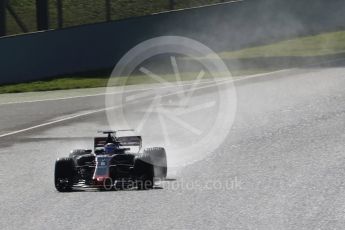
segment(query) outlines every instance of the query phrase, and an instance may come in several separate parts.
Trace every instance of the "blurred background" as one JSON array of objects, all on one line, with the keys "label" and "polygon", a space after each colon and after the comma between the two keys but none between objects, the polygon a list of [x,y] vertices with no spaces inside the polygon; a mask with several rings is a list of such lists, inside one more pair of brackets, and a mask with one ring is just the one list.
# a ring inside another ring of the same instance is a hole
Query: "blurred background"
[{"label": "blurred background", "polygon": [[[162,36],[181,36],[193,39],[207,46],[220,56],[231,71],[233,76],[241,76],[285,69],[318,66],[322,63],[345,58],[345,25],[344,20],[345,0],[239,0],[235,1],[213,0],[78,0],[0,0],[0,69],[2,70],[0,78],[0,93],[21,92],[76,88],[105,87],[112,70],[120,59],[132,48],[146,40]],[[170,79],[172,70],[159,60],[154,64],[164,70],[165,78]],[[18,84],[30,82],[30,86]],[[186,79],[189,79],[190,73],[186,73]]]},{"label": "blurred background", "polygon": [[2,16],[1,29],[0,35],[9,35],[28,32],[33,32],[39,30],[55,29],[74,26],[128,18],[132,17],[148,15],[165,11],[181,9],[219,3],[229,1],[221,0],[144,0],[56,0],[0,0],[0,5],[4,8],[0,11]]}]

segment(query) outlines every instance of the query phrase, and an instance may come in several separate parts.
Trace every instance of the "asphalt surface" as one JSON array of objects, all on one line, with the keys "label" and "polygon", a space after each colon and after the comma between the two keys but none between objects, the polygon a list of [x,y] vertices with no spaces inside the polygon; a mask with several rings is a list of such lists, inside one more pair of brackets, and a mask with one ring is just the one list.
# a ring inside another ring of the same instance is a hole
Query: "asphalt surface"
[{"label": "asphalt surface", "polygon": [[[110,128],[104,109],[104,96],[0,105],[0,160],[1,164],[0,171],[0,229],[266,229],[344,229],[345,223],[345,90],[345,67],[286,71],[282,73],[235,82],[238,100],[235,120],[232,129],[220,145],[215,146],[214,151],[200,161],[168,171],[170,180],[158,183],[155,189],[147,191],[132,190],[108,192],[80,191],[69,193],[56,193],[53,183],[54,162],[57,157],[67,155],[71,148],[92,147],[92,138],[97,130]],[[137,114],[133,119],[139,119],[150,106],[149,100],[128,106],[127,111]],[[146,133],[158,133],[157,129],[145,130],[143,137],[149,145],[161,145],[165,142],[156,135],[151,136]],[[194,100],[201,101],[216,94],[216,86],[201,90]],[[11,135],[3,135],[35,126],[39,127]],[[174,157],[173,152],[168,152],[168,159]],[[178,141],[173,138],[179,134],[173,133],[171,142]],[[198,120],[199,115],[189,115]],[[86,112],[91,114],[77,116]],[[47,126],[38,126],[50,122]]]}]

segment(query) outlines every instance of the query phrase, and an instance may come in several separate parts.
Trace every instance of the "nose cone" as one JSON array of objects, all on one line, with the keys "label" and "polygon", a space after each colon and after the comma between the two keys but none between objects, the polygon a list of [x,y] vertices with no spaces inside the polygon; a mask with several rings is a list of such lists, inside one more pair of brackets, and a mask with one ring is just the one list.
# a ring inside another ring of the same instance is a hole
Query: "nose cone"
[{"label": "nose cone", "polygon": [[113,185],[112,179],[110,177],[98,176],[100,177],[95,177],[93,180],[94,187],[95,186],[101,188],[107,189],[111,189]]},{"label": "nose cone", "polygon": [[108,178],[104,176],[96,176],[98,177],[94,177],[93,180],[95,184],[103,184],[103,182]]},{"label": "nose cone", "polygon": [[95,181],[102,182],[105,180],[106,180],[107,177],[103,177],[102,176],[94,178]]}]

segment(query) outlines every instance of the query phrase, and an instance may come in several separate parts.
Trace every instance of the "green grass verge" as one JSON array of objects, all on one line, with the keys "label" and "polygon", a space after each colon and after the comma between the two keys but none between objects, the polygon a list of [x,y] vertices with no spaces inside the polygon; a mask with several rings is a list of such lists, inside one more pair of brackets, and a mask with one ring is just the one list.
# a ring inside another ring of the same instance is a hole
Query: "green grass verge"
[{"label": "green grass verge", "polygon": [[[224,60],[230,59],[245,60],[245,59],[271,57],[300,57],[320,57],[329,55],[333,55],[345,53],[345,31],[338,31],[340,32],[327,33],[318,35],[299,38],[284,41],[264,46],[254,47],[232,52],[223,52],[219,54]],[[29,83],[17,84],[0,86],[0,93],[15,93],[22,92],[45,91],[67,89],[89,88],[106,87],[109,80],[107,76],[98,76],[94,77],[67,77],[44,81],[40,81]],[[140,76],[130,77],[129,79],[123,78],[111,84],[112,86],[121,85],[148,84],[158,82],[147,76]],[[274,66],[268,67],[266,66],[261,68],[237,69],[232,72],[233,76],[237,76],[261,73],[280,69]],[[195,79],[198,73],[184,73],[182,76],[182,80],[186,81]],[[162,75],[161,77],[170,82],[176,80],[174,75],[170,74]],[[210,76],[205,76],[206,78]]]},{"label": "green grass verge", "polygon": [[221,58],[228,59],[243,59],[263,57],[314,57],[328,55],[333,55],[338,54],[345,53],[345,31],[340,31],[336,32],[328,33],[299,38],[283,41],[277,43],[256,47],[249,48],[233,52],[223,52],[219,54]]},{"label": "green grass verge", "polygon": [[[76,77],[60,78],[44,81],[38,81],[29,83],[25,83],[0,86],[0,94],[7,93],[32,92],[43,91],[61,90],[68,89],[93,88],[112,86],[136,85],[145,84],[149,84],[160,83],[149,76],[143,75],[135,75],[137,76],[111,78],[110,82],[108,77]],[[182,73],[180,77],[182,81],[188,81],[195,80],[199,73]],[[163,79],[167,82],[176,82],[176,77],[172,74],[159,75]],[[213,77],[219,78],[228,76],[222,75],[212,76],[206,72],[202,79],[209,79]]]},{"label": "green grass verge", "polygon": [[72,89],[85,88],[98,87],[102,87],[106,86],[108,79],[103,77],[93,78],[69,77],[71,78],[63,78],[55,79],[44,81],[39,81],[28,83],[15,84],[0,86],[0,93],[13,93],[26,92],[47,91],[53,90]]},{"label": "green grass verge", "polygon": [[[50,80],[42,81],[38,81],[27,83],[16,84],[6,85],[0,86],[0,94],[9,93],[36,92],[42,91],[65,90],[70,89],[93,88],[101,87],[114,86],[132,85],[147,84],[151,84],[158,83],[157,81],[148,76],[139,75],[137,76],[126,77],[116,78],[112,78],[113,80],[109,83],[109,77],[77,77],[59,78]],[[252,70],[247,70],[232,72],[232,76],[237,76],[254,74],[277,70],[278,69],[250,69]],[[199,73],[181,73],[181,81],[188,81],[195,80]],[[162,79],[168,82],[174,82],[177,80],[173,74],[167,74],[165,75],[161,75]],[[209,79],[212,77],[208,74],[204,75],[203,79]],[[216,78],[229,77],[222,75],[222,76],[211,76]]]}]

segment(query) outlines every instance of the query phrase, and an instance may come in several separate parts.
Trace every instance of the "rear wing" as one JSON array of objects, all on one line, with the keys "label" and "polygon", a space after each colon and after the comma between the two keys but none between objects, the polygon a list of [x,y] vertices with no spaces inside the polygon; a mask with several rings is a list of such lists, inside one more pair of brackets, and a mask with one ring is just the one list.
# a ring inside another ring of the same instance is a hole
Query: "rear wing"
[{"label": "rear wing", "polygon": [[117,137],[117,141],[119,141],[121,145],[126,146],[138,146],[140,149],[142,146],[142,137],[140,136],[123,136],[121,137]]},{"label": "rear wing", "polygon": [[104,147],[106,145],[107,141],[107,137],[98,137],[94,138],[94,148],[100,147]]},{"label": "rear wing", "polygon": [[[116,140],[118,142],[123,146],[138,146],[140,149],[142,146],[142,137],[140,136],[124,136],[120,137],[117,137]],[[95,148],[100,147],[104,147],[107,142],[108,138],[106,137],[96,137],[94,140],[94,146]]]}]

